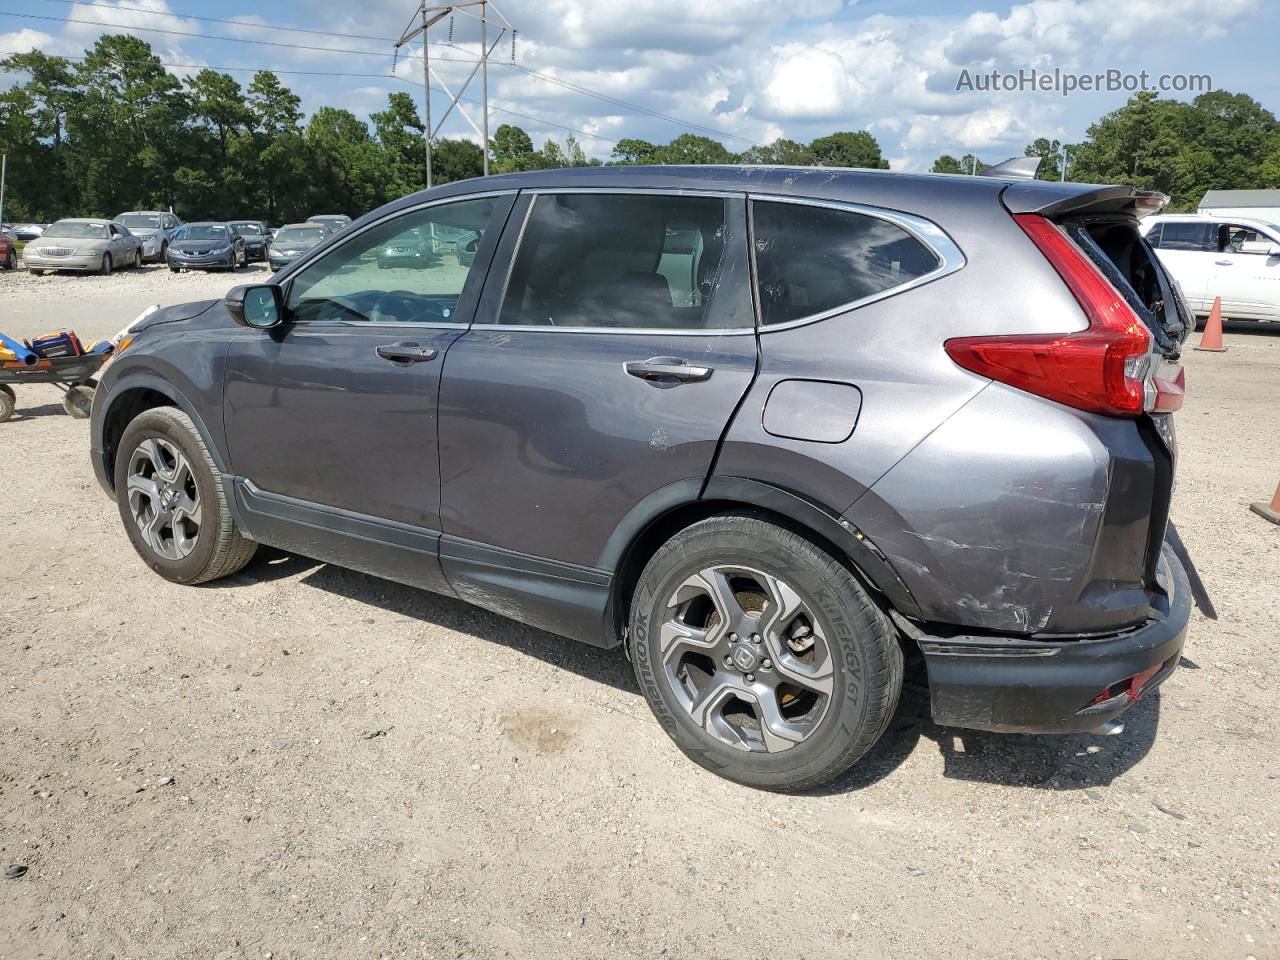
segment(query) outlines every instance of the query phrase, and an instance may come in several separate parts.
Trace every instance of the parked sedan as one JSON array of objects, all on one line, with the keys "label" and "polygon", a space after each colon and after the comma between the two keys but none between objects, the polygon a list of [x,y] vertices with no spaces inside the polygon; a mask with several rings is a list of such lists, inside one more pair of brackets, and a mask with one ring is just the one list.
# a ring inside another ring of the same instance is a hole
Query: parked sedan
[{"label": "parked sedan", "polygon": [[199,222],[186,224],[179,230],[169,248],[167,262],[170,270],[175,272],[185,269],[213,270],[218,269],[233,271],[247,263],[246,246],[245,240],[231,224],[217,222]]},{"label": "parked sedan", "polygon": [[274,241],[270,247],[268,255],[270,268],[274,271],[281,269],[328,237],[331,233],[325,225],[309,222],[305,223],[286,225],[280,228]]},{"label": "parked sedan", "polygon": [[352,217],[341,214],[329,214],[327,215],[316,215],[308,218],[307,222],[322,224],[328,227],[331,233],[335,233],[352,222]]},{"label": "parked sedan", "polygon": [[115,217],[115,221],[123,225],[135,236],[143,241],[143,261],[154,262],[165,262],[169,245],[182,223],[174,214],[161,211],[132,211],[119,214]]},{"label": "parked sedan", "polygon": [[11,226],[11,231],[14,237],[24,243],[39,239],[47,229],[48,225],[44,224],[28,223],[18,223]]},{"label": "parked sedan", "polygon": [[377,264],[380,269],[395,267],[412,267],[423,268],[439,266],[442,262],[442,258],[434,252],[432,240],[415,227],[395,237],[378,249],[376,256]]},{"label": "parked sedan", "polygon": [[48,270],[67,270],[108,274],[117,266],[141,267],[143,259],[142,241],[133,235],[123,225],[104,219],[82,218],[68,218],[56,222],[47,228],[37,240],[28,242],[24,250],[23,259],[30,273],[39,275]]},{"label": "parked sedan", "polygon": [[261,262],[267,259],[269,246],[271,242],[269,231],[262,221],[239,220],[231,222],[231,226],[245,239],[247,262]]}]

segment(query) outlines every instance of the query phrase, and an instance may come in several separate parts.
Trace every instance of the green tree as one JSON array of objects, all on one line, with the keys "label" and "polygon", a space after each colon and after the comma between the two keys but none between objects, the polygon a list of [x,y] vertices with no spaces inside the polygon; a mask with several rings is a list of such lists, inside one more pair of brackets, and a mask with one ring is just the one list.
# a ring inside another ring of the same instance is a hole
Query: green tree
[{"label": "green tree", "polygon": [[659,158],[661,148],[654,144],[641,139],[629,138],[623,138],[616,143],[611,152],[611,158],[613,163],[632,165],[643,165],[656,164],[662,162]]},{"label": "green tree", "polygon": [[806,166],[815,164],[814,155],[808,147],[790,139],[781,138],[762,146],[754,146],[738,155],[737,162],[747,164],[798,166]]},{"label": "green tree", "polygon": [[483,176],[483,152],[478,144],[469,140],[457,139],[440,139],[433,144],[433,182],[440,184]]},{"label": "green tree", "polygon": [[879,144],[872,135],[865,131],[845,132],[836,133],[813,140],[809,145],[809,151],[818,165],[833,167],[854,167],[876,169],[888,169],[888,162],[882,157]]},{"label": "green tree", "polygon": [[521,127],[502,123],[497,129],[491,139],[492,160],[491,171],[498,173],[507,173],[533,169],[535,151],[530,137]]},{"label": "green tree", "polygon": [[686,133],[676,137],[659,151],[660,162],[671,164],[721,164],[733,162],[734,156],[720,142],[709,137]]},{"label": "green tree", "polygon": [[950,154],[942,154],[934,163],[931,168],[931,172],[935,173],[962,174],[967,172],[961,165],[960,161]]},{"label": "green tree", "polygon": [[[371,114],[375,134],[383,154],[382,161],[385,174],[388,178],[388,191],[402,196],[422,189],[425,185],[425,161],[424,126],[413,98],[407,92],[395,92],[389,95],[387,110]],[[438,168],[442,161],[433,158],[433,180],[445,182]]]},{"label": "green tree", "polygon": [[1062,144],[1057,140],[1050,140],[1046,138],[1038,138],[1025,148],[1024,155],[1030,157],[1040,157],[1041,163],[1037,170],[1037,179],[1056,181],[1060,179],[1062,173],[1061,160]]}]

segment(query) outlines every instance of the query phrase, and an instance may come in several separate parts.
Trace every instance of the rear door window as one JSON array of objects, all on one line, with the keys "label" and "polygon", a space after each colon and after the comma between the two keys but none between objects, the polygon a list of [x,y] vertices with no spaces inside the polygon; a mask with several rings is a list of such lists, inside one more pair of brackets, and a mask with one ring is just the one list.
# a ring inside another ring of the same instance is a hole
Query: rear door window
[{"label": "rear door window", "polygon": [[746,257],[744,200],[716,196],[604,194],[545,194],[535,197],[512,268],[498,324],[555,328],[678,329],[748,329],[754,327]]},{"label": "rear door window", "polygon": [[889,220],[849,210],[808,204],[757,200],[752,202],[752,223],[762,325],[775,325],[824,314],[906,285],[934,272],[943,264],[937,254],[909,232]]},{"label": "rear door window", "polygon": [[1213,225],[1209,223],[1168,221],[1163,223],[1159,246],[1161,250],[1200,252],[1216,252],[1216,243]]}]

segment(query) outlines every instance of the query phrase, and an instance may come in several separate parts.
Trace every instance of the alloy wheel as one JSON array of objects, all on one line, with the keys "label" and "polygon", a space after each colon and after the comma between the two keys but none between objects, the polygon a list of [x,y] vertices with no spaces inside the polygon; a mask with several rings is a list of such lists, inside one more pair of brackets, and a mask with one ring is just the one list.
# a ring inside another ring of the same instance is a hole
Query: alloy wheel
[{"label": "alloy wheel", "polygon": [[834,694],[835,672],[832,649],[810,604],[794,588],[775,576],[747,567],[726,565],[707,568],[683,580],[668,600],[666,618],[660,628],[661,662],[677,701],[707,734],[731,747],[745,751],[771,753],[787,750],[810,737],[822,722]]},{"label": "alloy wheel", "polygon": [[158,438],[149,438],[142,441],[132,454],[128,468],[127,491],[130,513],[143,539],[154,552],[167,560],[183,560],[195,549],[202,521],[202,510],[199,492],[191,466],[180,450],[169,441]]}]

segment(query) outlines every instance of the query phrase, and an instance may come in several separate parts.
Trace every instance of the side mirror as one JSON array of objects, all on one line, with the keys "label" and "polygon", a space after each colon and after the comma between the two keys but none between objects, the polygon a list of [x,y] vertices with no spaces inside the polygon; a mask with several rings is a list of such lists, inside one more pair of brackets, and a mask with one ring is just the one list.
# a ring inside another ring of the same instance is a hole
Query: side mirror
[{"label": "side mirror", "polygon": [[234,288],[228,292],[224,298],[224,304],[235,321],[244,326],[259,329],[270,329],[279,325],[282,321],[284,312],[281,292],[279,287],[272,285],[242,285]]}]

